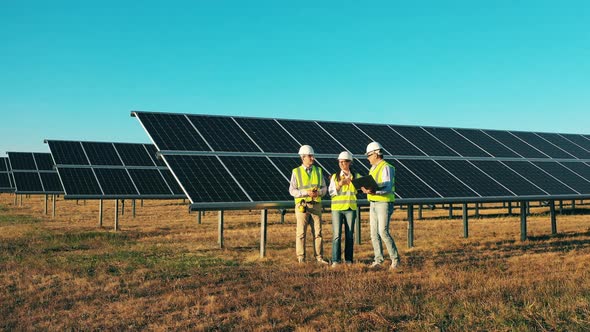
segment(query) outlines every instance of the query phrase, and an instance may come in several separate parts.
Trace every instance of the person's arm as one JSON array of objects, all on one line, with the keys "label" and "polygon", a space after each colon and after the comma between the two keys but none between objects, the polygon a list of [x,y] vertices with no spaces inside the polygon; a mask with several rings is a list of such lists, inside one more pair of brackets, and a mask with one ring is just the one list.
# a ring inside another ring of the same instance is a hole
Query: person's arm
[{"label": "person's arm", "polygon": [[297,186],[297,181],[296,177],[295,172],[292,172],[292,174],[290,182],[289,191],[290,195],[296,198],[299,198],[309,196],[307,192],[307,190],[299,190]]},{"label": "person's arm", "polygon": [[392,175],[392,171],[391,167],[387,166],[385,166],[382,171],[382,175],[379,183],[383,185],[383,187],[376,191],[375,194],[386,194],[391,192],[393,188]]},{"label": "person's arm", "polygon": [[[328,191],[325,180],[324,176],[322,175],[321,178],[321,184],[319,190],[319,195],[320,197],[326,195],[327,191]],[[323,174],[323,172],[321,173]]]},{"label": "person's arm", "polygon": [[330,184],[328,189],[329,191],[329,195],[332,197],[336,196],[338,193],[338,191],[335,179],[336,178],[335,176],[331,176]]}]

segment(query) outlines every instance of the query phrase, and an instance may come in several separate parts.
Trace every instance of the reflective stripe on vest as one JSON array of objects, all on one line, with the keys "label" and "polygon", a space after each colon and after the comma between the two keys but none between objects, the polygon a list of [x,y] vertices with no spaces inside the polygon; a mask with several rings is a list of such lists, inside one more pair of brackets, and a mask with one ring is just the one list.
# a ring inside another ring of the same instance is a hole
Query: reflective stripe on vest
[{"label": "reflective stripe on vest", "polygon": [[[321,168],[312,165],[312,169],[309,176],[304,167],[300,166],[292,170],[296,174],[297,185],[297,189],[302,190],[308,190],[314,187],[318,188],[318,192],[321,186],[322,172]],[[313,199],[310,197],[303,197],[299,198],[295,198],[295,203],[297,204],[301,201],[310,201]],[[317,202],[321,202],[320,196],[318,196],[315,201]]]},{"label": "reflective stripe on vest", "polygon": [[368,200],[372,201],[383,202],[392,202],[395,200],[395,196],[393,192],[395,191],[394,180],[395,172],[395,168],[384,160],[382,160],[373,170],[368,173],[376,180],[378,187],[384,187],[386,183],[380,182],[382,179],[383,171],[385,167],[390,167],[391,170],[390,175],[390,179],[392,183],[392,191],[384,194],[368,194],[367,196]]},{"label": "reflective stripe on vest", "polygon": [[[331,210],[346,210],[350,209],[355,210],[357,209],[356,187],[351,183],[341,187],[338,195],[333,196],[331,199]],[[331,180],[336,182],[336,174],[333,174]],[[352,176],[354,178],[361,177],[357,174]]]}]

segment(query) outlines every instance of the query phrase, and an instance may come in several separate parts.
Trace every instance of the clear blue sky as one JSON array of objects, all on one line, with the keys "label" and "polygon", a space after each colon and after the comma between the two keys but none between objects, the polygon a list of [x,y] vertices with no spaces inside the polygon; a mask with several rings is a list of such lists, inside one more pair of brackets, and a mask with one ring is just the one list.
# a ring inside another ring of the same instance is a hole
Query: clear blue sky
[{"label": "clear blue sky", "polygon": [[577,133],[590,134],[590,1],[329,1],[256,1],[92,1],[14,1],[0,0],[0,156],[6,151],[48,151],[43,139],[149,142],[136,119],[129,117],[130,110],[330,120]]}]

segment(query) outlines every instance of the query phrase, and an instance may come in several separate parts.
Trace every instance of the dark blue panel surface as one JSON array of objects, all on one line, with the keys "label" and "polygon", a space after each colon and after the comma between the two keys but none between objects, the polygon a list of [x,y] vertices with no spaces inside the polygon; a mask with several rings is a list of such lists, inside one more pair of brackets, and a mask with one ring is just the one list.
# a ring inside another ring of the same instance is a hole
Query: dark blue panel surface
[{"label": "dark blue panel surface", "polygon": [[215,151],[248,152],[261,152],[252,141],[236,123],[232,118],[228,117],[191,115],[189,118],[193,124]]},{"label": "dark blue panel surface", "polygon": [[440,198],[441,196],[427,186],[424,182],[419,179],[397,160],[390,160],[386,160],[395,167],[395,191],[396,197],[405,199],[416,198]]},{"label": "dark blue panel surface", "polygon": [[185,195],[180,186],[169,170],[160,170],[161,174],[174,194],[175,195]]},{"label": "dark blue panel surface", "polygon": [[482,196],[514,196],[510,192],[467,161],[459,160],[439,160],[438,163],[453,174],[476,192]]},{"label": "dark blue panel surface", "polygon": [[562,158],[571,159],[575,157],[552,144],[547,141],[534,133],[530,132],[513,132],[511,133],[528,143],[549,156],[553,158]]},{"label": "dark blue panel surface", "polygon": [[574,143],[587,151],[590,151],[590,140],[586,139],[583,135],[567,134],[560,134],[560,136],[562,136],[568,140]]},{"label": "dark blue panel surface", "polygon": [[506,131],[486,130],[485,132],[520,155],[526,158],[549,158],[548,156],[542,153],[513,135]]},{"label": "dark blue panel surface", "polygon": [[153,145],[149,145],[145,144],[144,147],[148,152],[149,157],[151,157],[152,161],[158,166],[166,166],[163,160],[157,157],[157,150],[155,146]]},{"label": "dark blue panel surface", "polygon": [[127,166],[156,166],[152,160],[143,144],[119,143],[115,143],[115,147],[123,162]]},{"label": "dark blue panel surface", "polygon": [[331,136],[332,136],[342,144],[342,145],[347,148],[342,150],[347,150],[357,156],[362,155],[365,153],[367,145],[372,142],[372,139],[367,136],[360,130],[351,123],[322,122],[318,122],[320,126],[329,132]]},{"label": "dark blue panel surface", "polygon": [[555,195],[576,194],[574,191],[552,177],[537,167],[534,166],[531,162],[525,161],[504,161],[503,163],[539,187],[550,194]]},{"label": "dark blue panel surface", "polygon": [[[279,168],[281,172],[287,179],[291,180],[292,171],[293,169],[302,165],[302,160],[298,157],[274,157],[270,160]],[[324,178],[326,179],[328,175],[323,174]],[[288,184],[287,187],[288,189]]]},{"label": "dark blue panel surface", "polygon": [[105,195],[137,195],[139,194],[133,185],[130,177],[125,169],[95,169],[96,176]]},{"label": "dark blue panel surface", "polygon": [[166,184],[166,183],[160,173],[157,169],[130,169],[129,172],[138,190],[141,195],[172,195],[171,191]]},{"label": "dark blue panel surface", "polygon": [[3,172],[8,171],[8,158],[6,157],[0,157],[0,172]]},{"label": "dark blue panel surface", "polygon": [[460,182],[431,160],[397,160],[410,170],[445,198],[454,197],[477,197],[477,194]]},{"label": "dark blue panel surface", "polygon": [[0,189],[13,188],[10,181],[9,173],[0,173]]},{"label": "dark blue panel surface", "polygon": [[460,135],[452,129],[448,128],[443,128],[425,127],[424,129],[436,137],[448,146],[461,155],[467,157],[490,157],[491,155],[487,153]]},{"label": "dark blue panel surface", "polygon": [[495,157],[502,157],[515,158],[520,157],[512,151],[502,144],[492,138],[480,130],[472,129],[456,129],[457,132],[470,141],[488,153]]},{"label": "dark blue panel surface", "polygon": [[103,165],[118,166],[122,165],[121,159],[118,156],[112,143],[94,142],[82,142],[83,147],[90,161],[91,165]]},{"label": "dark blue panel surface", "polygon": [[58,168],[58,172],[62,181],[65,192],[68,195],[102,195],[101,191],[92,169],[88,168]]},{"label": "dark blue panel surface", "polygon": [[547,195],[547,194],[532,184],[500,162],[496,161],[471,161],[471,163],[492,177],[518,196],[536,196]]},{"label": "dark blue panel surface", "polygon": [[43,190],[39,176],[39,173],[35,172],[25,172],[13,171],[13,176],[15,181],[16,193],[23,192],[38,192],[42,194]]},{"label": "dark blue panel surface", "polygon": [[590,194],[590,181],[586,180],[582,177],[578,175],[566,167],[556,162],[534,162],[534,164],[541,168],[545,171],[558,179],[581,194]]},{"label": "dark blue panel surface", "polygon": [[27,153],[21,152],[8,152],[8,156],[10,161],[11,169],[16,171],[17,170],[37,170],[35,162],[32,153],[26,152]]},{"label": "dark blue panel surface", "polygon": [[395,131],[404,137],[415,145],[420,149],[430,156],[458,156],[458,154],[454,152],[431,135],[426,131],[420,127],[396,126],[391,126]]},{"label": "dark blue panel surface", "polygon": [[[302,145],[308,144],[313,147],[315,154],[337,154],[346,149],[338,143],[330,136],[316,123],[312,121],[279,120],[279,123]],[[298,148],[293,151],[282,151],[286,153],[298,153]]]},{"label": "dark blue panel surface", "polygon": [[153,140],[160,150],[173,150],[196,151],[212,151],[205,142],[192,125],[185,115],[173,114],[152,113],[136,112],[137,116]]},{"label": "dark blue panel surface", "polygon": [[590,153],[578,145],[565,138],[563,135],[550,133],[539,133],[538,135],[578,158],[583,159],[590,159]]},{"label": "dark blue panel surface", "polygon": [[270,119],[238,118],[235,119],[240,125],[264,152],[279,153],[297,153],[300,145],[274,120]]},{"label": "dark blue panel surface", "polygon": [[90,165],[82,147],[81,142],[67,141],[48,141],[48,145],[56,165]]},{"label": "dark blue panel surface", "polygon": [[586,179],[586,180],[590,181],[590,167],[588,164],[580,162],[559,162],[563,165],[572,171]]},{"label": "dark blue panel surface", "polygon": [[373,140],[379,142],[384,148],[388,152],[393,155],[412,156],[424,156],[425,154],[420,151],[413,145],[394,131],[388,125],[359,124],[355,125]]},{"label": "dark blue panel surface", "polygon": [[61,182],[59,179],[57,172],[53,172],[49,173],[41,172],[39,174],[41,178],[42,183],[44,190],[44,192],[51,193],[63,193],[64,191],[62,187]]},{"label": "dark blue panel surface", "polygon": [[165,158],[179,180],[184,186],[192,202],[246,202],[250,201],[233,179],[221,164],[217,158],[212,156],[190,156],[170,155]]},{"label": "dark blue panel surface", "polygon": [[36,163],[37,169],[40,170],[54,171],[54,165],[53,160],[50,153],[33,153],[34,158]]}]

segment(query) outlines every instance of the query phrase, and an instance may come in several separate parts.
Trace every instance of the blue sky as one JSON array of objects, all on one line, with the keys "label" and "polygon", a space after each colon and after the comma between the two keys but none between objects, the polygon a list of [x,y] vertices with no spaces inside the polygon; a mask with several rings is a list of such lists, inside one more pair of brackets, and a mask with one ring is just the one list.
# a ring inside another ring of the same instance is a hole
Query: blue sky
[{"label": "blue sky", "polygon": [[136,119],[129,116],[131,110],[329,120],[455,127],[482,128],[590,134],[590,1],[364,1],[185,1],[54,1],[0,1],[0,156],[6,151],[48,151],[43,139],[150,142]]}]

